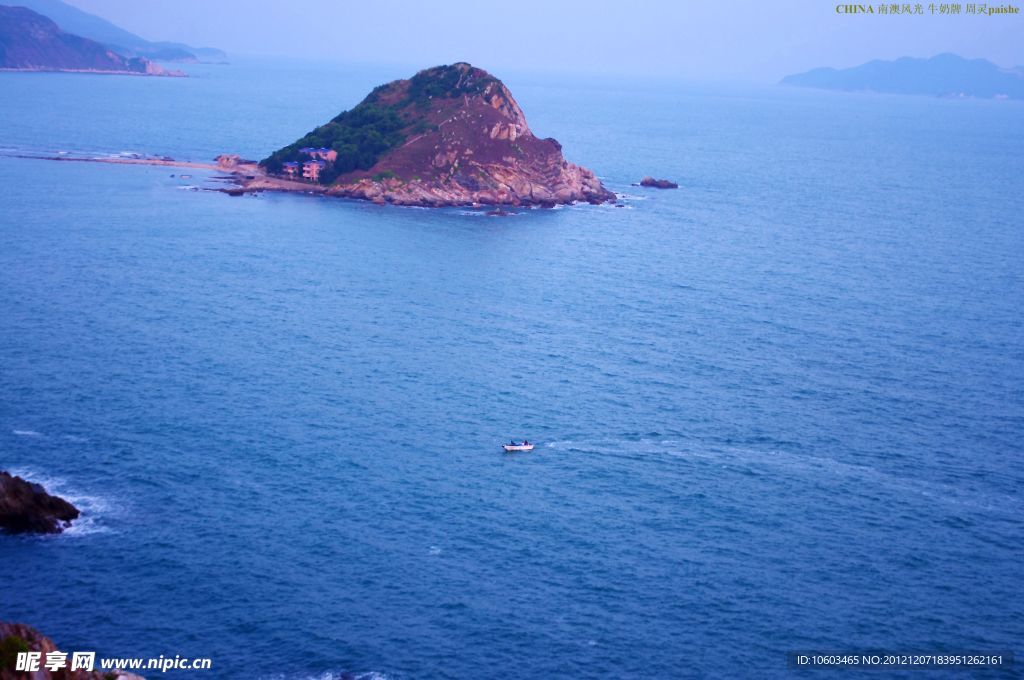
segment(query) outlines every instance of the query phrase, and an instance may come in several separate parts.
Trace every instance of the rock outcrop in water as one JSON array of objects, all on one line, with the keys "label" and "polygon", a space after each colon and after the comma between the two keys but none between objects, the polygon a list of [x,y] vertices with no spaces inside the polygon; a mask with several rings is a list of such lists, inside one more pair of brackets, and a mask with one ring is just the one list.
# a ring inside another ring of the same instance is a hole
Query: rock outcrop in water
[{"label": "rock outcrop in water", "polygon": [[0,471],[0,528],[11,533],[59,533],[69,526],[71,521],[79,517],[79,510],[64,499],[48,494],[41,485],[31,483],[18,476],[13,476],[4,471]]},{"label": "rock outcrop in water", "polygon": [[678,184],[672,181],[665,179],[656,179],[650,176],[644,176],[640,182],[640,186],[652,188],[667,189],[674,189],[678,188]]},{"label": "rock outcrop in water", "polygon": [[62,31],[52,20],[25,7],[0,5],[0,69],[36,71],[60,71],[114,73],[138,75],[185,75],[176,71],[166,71],[158,65],[144,58],[123,56],[97,42]]},{"label": "rock outcrop in water", "polygon": [[435,206],[470,205],[503,205],[548,206],[578,202],[600,203],[616,199],[591,171],[566,161],[557,140],[536,138],[508,88],[497,78],[464,62],[422,70],[411,79],[395,81],[377,88],[352,110],[347,111],[260,162],[267,174],[282,180],[315,184],[328,194],[402,205]]},{"label": "rock outcrop in water", "polygon": [[[70,670],[72,651],[90,651],[78,650],[58,649],[52,640],[26,624],[4,622],[0,621],[0,680],[145,680],[139,676],[122,671],[111,671],[103,672],[95,669],[96,661],[92,671],[80,670]],[[15,670],[18,652],[41,652],[40,670],[28,673]],[[46,654],[55,651],[60,651],[68,654],[65,662],[67,667],[52,672],[45,668]]]}]

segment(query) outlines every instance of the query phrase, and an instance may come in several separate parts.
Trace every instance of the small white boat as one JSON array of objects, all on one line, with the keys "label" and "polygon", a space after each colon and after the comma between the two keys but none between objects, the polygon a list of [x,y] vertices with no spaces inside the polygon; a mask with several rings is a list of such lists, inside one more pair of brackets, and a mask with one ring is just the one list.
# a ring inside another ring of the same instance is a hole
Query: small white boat
[{"label": "small white boat", "polygon": [[532,451],[534,448],[534,444],[525,441],[521,443],[517,443],[503,444],[502,447],[505,452],[521,452]]}]

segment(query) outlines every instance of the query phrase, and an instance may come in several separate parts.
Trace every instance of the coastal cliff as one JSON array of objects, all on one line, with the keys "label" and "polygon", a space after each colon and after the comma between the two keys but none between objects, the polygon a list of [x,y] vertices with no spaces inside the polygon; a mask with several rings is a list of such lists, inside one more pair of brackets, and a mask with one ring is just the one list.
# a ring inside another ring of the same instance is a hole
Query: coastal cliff
[{"label": "coastal cliff", "polygon": [[377,87],[361,103],[259,162],[266,174],[297,186],[313,184],[327,194],[394,204],[423,206],[482,205],[550,206],[577,202],[599,203],[616,200],[591,171],[567,161],[557,140],[536,138],[508,88],[497,78],[466,63],[428,68],[409,79],[399,80]]},{"label": "coastal cliff", "polygon": [[166,71],[160,66],[144,58],[122,56],[102,44],[80,36],[64,32],[51,20],[27,8],[0,5],[0,70],[88,72],[139,75],[180,76],[185,74],[175,71]]}]

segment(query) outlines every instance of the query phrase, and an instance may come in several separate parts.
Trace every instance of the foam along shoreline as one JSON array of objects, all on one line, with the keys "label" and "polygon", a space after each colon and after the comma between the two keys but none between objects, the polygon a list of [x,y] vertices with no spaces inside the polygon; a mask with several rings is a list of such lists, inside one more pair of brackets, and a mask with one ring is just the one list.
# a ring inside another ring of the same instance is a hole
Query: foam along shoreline
[{"label": "foam along shoreline", "polygon": [[80,517],[80,510],[65,499],[47,492],[43,486],[6,471],[0,471],[0,530],[14,534],[26,533],[49,534],[60,533],[71,526],[71,521]]},{"label": "foam along shoreline", "polygon": [[275,191],[299,193],[327,193],[327,187],[299,181],[292,181],[268,176],[255,161],[241,161],[230,166],[214,162],[203,162],[180,160],[167,157],[82,156],[76,155],[24,154],[4,154],[10,158],[67,162],[97,163],[121,165],[135,165],[192,169],[218,172],[228,176],[223,178],[233,180],[237,185],[216,190],[234,195],[264,191]]},{"label": "foam along shoreline", "polygon": [[28,67],[20,68],[2,67],[0,72],[23,73],[76,73],[106,75],[123,75],[149,77],[164,77],[189,78],[188,74],[178,70],[168,70],[161,67],[157,70],[144,72],[138,71],[101,69],[81,69],[46,67]]},{"label": "foam along shoreline", "polygon": [[[67,155],[8,154],[7,157],[40,160],[186,168],[219,172],[226,176],[219,179],[233,181],[233,185],[212,189],[233,196],[269,192],[312,194],[366,201],[381,205],[390,204],[420,207],[497,207],[516,204],[480,203],[465,201],[439,204],[424,202],[396,202],[388,200],[384,195],[370,196],[364,195],[349,186],[326,186],[305,181],[291,180],[267,174],[257,161],[243,160],[230,164],[211,162],[206,163],[180,160],[164,157],[157,158],[141,157],[98,157]],[[382,185],[398,184],[399,180],[383,180]],[[521,205],[515,207],[537,207],[528,205]]]},{"label": "foam along shoreline", "polygon": [[63,155],[7,154],[7,157],[23,159],[74,162],[85,162],[130,165],[139,165],[173,167],[181,167],[217,171],[232,172],[214,163],[205,163],[190,161],[183,161],[164,157],[160,158],[108,157],[95,157]]}]

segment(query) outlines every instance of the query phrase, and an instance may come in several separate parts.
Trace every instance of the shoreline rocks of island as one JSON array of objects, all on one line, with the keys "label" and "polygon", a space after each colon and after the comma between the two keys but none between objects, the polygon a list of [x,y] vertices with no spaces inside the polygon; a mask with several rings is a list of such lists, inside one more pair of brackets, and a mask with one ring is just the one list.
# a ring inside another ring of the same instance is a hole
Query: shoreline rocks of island
[{"label": "shoreline rocks of island", "polygon": [[[495,190],[485,189],[470,191],[458,185],[428,183],[420,179],[406,180],[394,177],[376,179],[364,178],[347,185],[323,185],[270,175],[254,161],[236,161],[225,164],[223,155],[217,157],[217,169],[231,174],[237,185],[218,190],[231,196],[269,192],[301,193],[368,201],[376,204],[412,207],[501,207],[550,208],[560,204],[614,202],[618,197],[603,187],[598,179],[587,169],[567,163],[566,173],[574,173],[578,186],[562,185],[553,189],[523,178],[509,177],[508,184]],[[163,164],[170,165],[174,163],[166,160]],[[114,158],[109,162],[120,162]]]},{"label": "shoreline rocks of island", "polygon": [[80,512],[74,505],[60,497],[49,494],[42,485],[33,483],[4,471],[0,471],[0,529],[11,534],[34,533],[51,534],[60,533],[71,526],[71,522],[80,516]]},{"label": "shoreline rocks of island", "polygon": [[379,205],[391,205],[409,207],[498,207],[551,208],[561,204],[585,203],[596,204],[617,201],[617,196],[608,190],[603,193],[591,184],[579,189],[563,187],[553,191],[546,187],[526,181],[505,189],[470,192],[455,187],[431,185],[419,180],[404,181],[396,178],[376,180],[364,179],[349,185],[325,186],[285,179],[268,175],[256,166],[233,171],[237,185],[218,190],[232,196],[265,192],[300,193],[367,201]]},{"label": "shoreline rocks of island", "polygon": [[618,196],[605,188],[590,170],[573,165],[586,189],[573,192],[572,188],[553,192],[541,185],[521,181],[513,191],[491,191],[469,192],[459,189],[447,190],[442,187],[430,187],[417,180],[407,182],[396,178],[362,180],[350,186],[326,186],[267,174],[256,161],[240,160],[227,165],[220,160],[225,154],[216,158],[214,163],[178,160],[167,157],[151,158],[95,157],[13,154],[8,157],[38,160],[186,168],[225,173],[220,179],[233,181],[234,185],[210,190],[233,196],[271,192],[308,194],[368,201],[376,204],[412,207],[493,207],[550,208],[560,204],[583,203],[598,204],[615,202]]}]

